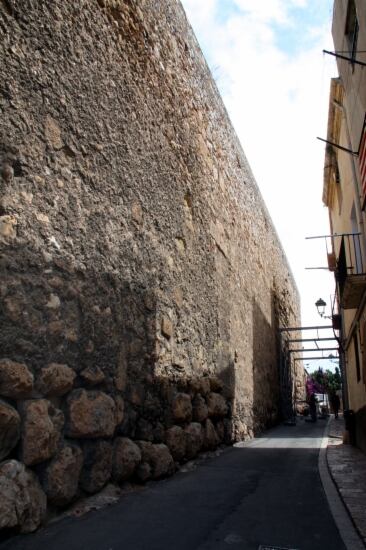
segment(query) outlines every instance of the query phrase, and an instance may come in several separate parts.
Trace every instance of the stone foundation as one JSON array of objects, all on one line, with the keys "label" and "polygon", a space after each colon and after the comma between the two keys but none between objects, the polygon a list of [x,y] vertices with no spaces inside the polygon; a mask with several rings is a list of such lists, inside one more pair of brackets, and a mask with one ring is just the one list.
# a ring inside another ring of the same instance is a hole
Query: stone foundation
[{"label": "stone foundation", "polygon": [[[155,380],[144,386],[145,400],[134,404],[123,400],[113,381],[98,383],[98,389],[85,389],[78,386],[84,383],[82,376],[73,376],[75,389],[68,387],[55,377],[45,386],[45,372],[56,367],[52,364],[33,376],[27,365],[3,360],[0,367],[11,364],[14,387],[23,387],[23,380],[33,380],[21,400],[0,401],[0,432],[2,436],[0,451],[4,461],[0,463],[0,491],[3,513],[0,509],[0,527],[5,528],[18,527],[22,533],[32,531],[46,518],[46,501],[50,508],[63,509],[80,496],[98,492],[111,480],[116,483],[132,480],[143,482],[154,480],[173,474],[180,464],[197,456],[198,452],[216,449],[218,445],[231,442],[231,404],[222,394],[222,386],[214,376],[191,380],[186,379],[180,384],[161,384]],[[62,364],[62,371],[68,381],[70,368]],[[63,396],[52,397],[51,384],[57,395],[63,387]],[[43,387],[43,396],[38,390]]]}]

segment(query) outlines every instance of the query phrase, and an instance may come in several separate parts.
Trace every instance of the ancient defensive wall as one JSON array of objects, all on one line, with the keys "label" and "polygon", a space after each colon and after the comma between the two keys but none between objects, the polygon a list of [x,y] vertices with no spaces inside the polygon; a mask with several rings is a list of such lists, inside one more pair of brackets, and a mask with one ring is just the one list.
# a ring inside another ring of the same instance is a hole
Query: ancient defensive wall
[{"label": "ancient defensive wall", "polygon": [[299,325],[299,298],[288,264],[250,169],[204,59],[178,0],[0,0],[0,297],[0,528],[17,528],[24,532],[36,529],[48,511],[62,509],[81,495],[94,493],[111,481],[156,479],[173,472],[180,463],[222,443],[247,438],[279,419],[279,368],[277,328],[286,325]]}]

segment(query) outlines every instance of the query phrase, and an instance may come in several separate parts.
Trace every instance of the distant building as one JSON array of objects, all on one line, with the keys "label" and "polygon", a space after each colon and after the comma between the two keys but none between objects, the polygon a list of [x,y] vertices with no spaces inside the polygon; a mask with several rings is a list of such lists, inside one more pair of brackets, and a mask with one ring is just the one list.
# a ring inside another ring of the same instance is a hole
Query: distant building
[{"label": "distant building", "polygon": [[365,156],[366,70],[366,3],[362,0],[335,0],[334,6],[332,30],[339,74],[339,78],[332,79],[329,104],[328,128],[324,170],[323,201],[329,210],[332,250],[328,255],[329,270],[334,271],[336,283],[336,299],[341,317],[339,328],[342,362],[346,385],[345,390],[346,406],[355,412],[355,429],[357,445],[366,451],[366,248],[365,212],[366,202],[366,160]]}]

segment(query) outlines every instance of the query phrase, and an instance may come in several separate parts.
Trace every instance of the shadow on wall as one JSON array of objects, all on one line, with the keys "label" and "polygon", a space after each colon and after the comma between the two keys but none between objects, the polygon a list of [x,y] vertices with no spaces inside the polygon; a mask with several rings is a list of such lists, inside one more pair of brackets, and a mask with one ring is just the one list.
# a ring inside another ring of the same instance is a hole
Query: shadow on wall
[{"label": "shadow on wall", "polygon": [[355,415],[356,437],[356,444],[366,455],[366,407],[363,407],[357,411]]},{"label": "shadow on wall", "polygon": [[50,363],[66,363],[86,385],[104,385],[110,391],[117,380],[117,390],[125,389],[126,361],[128,353],[130,372],[139,379],[152,374],[150,357],[152,352],[156,311],[155,299],[145,288],[135,288],[112,274],[77,270],[66,258],[56,257],[47,263],[41,253],[33,251],[26,247],[8,247],[1,260],[1,295],[3,306],[0,313],[2,328],[0,342],[2,353],[16,361],[25,361],[36,377],[42,367]]},{"label": "shadow on wall", "polygon": [[[0,375],[0,405],[11,417],[13,425],[0,440],[0,476],[11,474],[13,484],[16,476],[13,470],[25,469],[34,492],[36,483],[39,499],[34,498],[37,519],[31,518],[33,506],[23,515],[24,522],[18,525],[23,532],[34,530],[42,519],[42,501],[47,497],[47,507],[63,508],[80,496],[97,492],[112,478],[117,483],[131,477],[143,481],[163,477],[174,472],[178,464],[194,457],[202,450],[210,450],[231,439],[231,401],[221,381],[214,376],[185,377],[183,372],[176,376],[161,377],[155,374],[157,337],[160,333],[161,315],[154,291],[119,279],[118,275],[77,269],[66,259],[56,255],[52,257],[22,246],[8,246],[0,262],[1,274],[0,347],[2,351]],[[16,527],[10,519],[4,526]],[[20,462],[9,465],[8,458]]]},{"label": "shadow on wall", "polygon": [[271,302],[271,318],[269,323],[267,316],[266,318],[257,302],[254,298],[252,303],[253,321],[253,430],[256,435],[265,429],[274,425],[279,421],[280,409],[280,397],[279,376],[278,367],[279,363],[278,344],[278,333],[279,325],[276,294],[273,291]]}]

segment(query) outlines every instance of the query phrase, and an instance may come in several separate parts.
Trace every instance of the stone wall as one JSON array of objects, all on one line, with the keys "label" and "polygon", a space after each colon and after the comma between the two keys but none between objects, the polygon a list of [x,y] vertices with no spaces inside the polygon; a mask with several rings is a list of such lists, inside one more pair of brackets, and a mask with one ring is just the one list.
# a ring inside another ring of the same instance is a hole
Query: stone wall
[{"label": "stone wall", "polygon": [[1,292],[0,375],[0,492],[0,527],[31,531],[42,521],[47,506],[64,507],[82,493],[94,493],[112,478],[118,482],[134,476],[142,481],[170,474],[177,464],[219,444],[245,438],[279,420],[278,326],[300,325],[298,294],[282,249],[247,162],[190,27],[178,0],[81,0],[77,1],[0,0],[1,59],[0,64],[0,190]]}]

